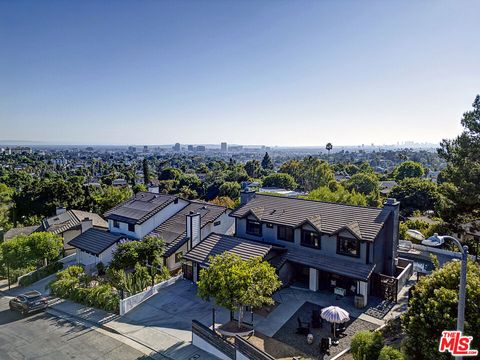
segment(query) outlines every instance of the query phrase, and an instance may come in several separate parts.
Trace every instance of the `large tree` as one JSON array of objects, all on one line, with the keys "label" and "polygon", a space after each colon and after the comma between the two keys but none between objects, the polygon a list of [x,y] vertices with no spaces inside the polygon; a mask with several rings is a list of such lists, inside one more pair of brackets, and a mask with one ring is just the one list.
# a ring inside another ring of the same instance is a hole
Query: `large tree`
[{"label": "large tree", "polygon": [[334,174],[329,164],[316,158],[310,156],[304,159],[301,166],[302,175],[300,177],[300,183],[306,191],[310,191],[319,187],[328,185],[330,181],[334,180]]},{"label": "large tree", "polygon": [[200,270],[200,279],[198,283],[198,293],[200,297],[206,300],[214,298],[217,305],[224,307],[232,311],[238,310],[239,314],[238,319],[240,327],[243,317],[243,311],[245,306],[250,306],[254,308],[258,308],[264,305],[273,304],[272,294],[281,286],[281,282],[276,274],[275,269],[268,262],[264,261],[259,257],[251,258],[245,262],[237,255],[228,252],[209,258],[210,267]]},{"label": "large tree", "polygon": [[287,189],[291,190],[296,189],[297,185],[294,178],[290,175],[285,173],[273,173],[275,174],[268,175],[263,181],[263,186],[268,187],[275,187]]},{"label": "large tree", "polygon": [[422,177],[425,173],[425,169],[420,163],[412,161],[405,161],[399,165],[394,169],[393,174],[395,180],[400,181],[407,178],[418,178]]},{"label": "large tree", "polygon": [[438,210],[438,206],[440,205],[442,198],[440,193],[439,193],[437,185],[431,181],[426,179],[410,178],[406,178],[393,188],[389,196],[400,201],[401,210],[405,215],[409,215],[416,210],[422,211],[431,210]]},{"label": "large tree", "polygon": [[350,190],[354,190],[365,195],[373,194],[378,197],[379,189],[379,183],[378,179],[376,175],[371,173],[355,173],[347,182],[347,188]]},{"label": "large tree", "polygon": [[[406,333],[405,350],[410,360],[434,360],[451,359],[451,355],[439,353],[438,348],[442,330],[455,330],[457,317],[459,279],[461,262],[449,262],[443,267],[434,271],[431,275],[423,277],[418,281],[412,293],[407,311],[401,319]],[[465,323],[464,333],[477,339],[480,332],[480,270],[479,265],[473,262],[469,262],[467,270],[467,281]]]},{"label": "large tree", "polygon": [[274,166],[271,158],[267,151],[262,160],[261,165],[264,170],[273,170]]},{"label": "large tree", "polygon": [[451,208],[452,220],[460,218],[478,218],[480,215],[480,114],[480,95],[477,95],[473,104],[473,109],[464,113],[461,123],[464,128],[463,133],[453,140],[443,140],[437,154],[447,161],[447,167],[442,173],[442,181],[451,183],[447,195],[451,202]]}]

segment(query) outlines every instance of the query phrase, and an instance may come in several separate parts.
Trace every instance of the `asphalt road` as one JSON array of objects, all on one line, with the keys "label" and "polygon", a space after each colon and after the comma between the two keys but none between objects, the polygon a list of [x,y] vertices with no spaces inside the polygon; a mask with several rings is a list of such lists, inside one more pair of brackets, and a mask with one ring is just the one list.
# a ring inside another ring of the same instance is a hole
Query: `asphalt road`
[{"label": "asphalt road", "polygon": [[104,359],[119,360],[150,359],[142,353],[115,339],[96,330],[73,324],[67,321],[42,312],[37,313],[24,317],[18,313],[10,311],[8,305],[9,297],[0,296],[0,360],[35,359],[61,360],[72,359],[81,360]]}]

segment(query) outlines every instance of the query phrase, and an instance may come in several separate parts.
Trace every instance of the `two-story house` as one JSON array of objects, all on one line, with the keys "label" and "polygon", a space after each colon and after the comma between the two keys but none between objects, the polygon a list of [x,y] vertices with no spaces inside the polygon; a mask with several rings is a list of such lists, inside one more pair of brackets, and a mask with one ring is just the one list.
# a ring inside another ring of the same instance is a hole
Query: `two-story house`
[{"label": "two-story house", "polygon": [[309,288],[313,291],[327,289],[347,295],[362,294],[366,302],[371,291],[373,274],[382,274],[392,278],[398,274],[396,268],[399,219],[399,203],[393,199],[388,199],[382,208],[354,206],[292,198],[258,194],[244,190],[241,195],[241,205],[230,214],[235,220],[235,237],[219,236],[212,234],[186,254],[184,258],[191,262],[192,272],[198,279],[199,268],[208,266],[208,257],[226,251],[236,253],[245,258],[259,254],[275,266],[284,285],[292,284]]},{"label": "two-story house", "polygon": [[[145,192],[139,192],[130,199],[104,213],[108,223],[108,231],[103,231],[96,229],[90,229],[70,243],[77,249],[77,262],[89,266],[102,262],[105,266],[109,264],[119,242],[142,240],[147,235],[160,237],[166,242],[166,252],[164,256],[164,263],[170,271],[177,271],[181,266],[181,260],[183,255],[188,249],[189,244],[188,240],[198,236],[199,241],[212,232],[228,233],[233,231],[234,219],[228,216],[231,211],[225,207],[209,204],[197,201],[190,201],[171,195],[167,195]],[[197,219],[199,227],[193,226],[186,220]]]}]

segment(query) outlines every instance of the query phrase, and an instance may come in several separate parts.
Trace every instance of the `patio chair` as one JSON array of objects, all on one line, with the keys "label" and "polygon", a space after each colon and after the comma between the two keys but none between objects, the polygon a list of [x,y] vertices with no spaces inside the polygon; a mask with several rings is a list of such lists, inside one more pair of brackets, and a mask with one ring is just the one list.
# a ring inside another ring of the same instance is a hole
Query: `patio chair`
[{"label": "patio chair", "polygon": [[323,326],[323,320],[320,315],[320,311],[318,310],[312,310],[311,320],[311,324],[312,328],[316,329],[324,327]]},{"label": "patio chair", "polygon": [[331,342],[329,338],[327,338],[323,337],[320,342],[319,347],[320,345],[320,352],[323,354],[327,354],[329,355],[330,342]]},{"label": "patio chair", "polygon": [[297,318],[298,326],[296,332],[297,334],[304,335],[308,335],[310,332],[310,323],[308,322],[302,322],[298,316]]},{"label": "patio chair", "polygon": [[348,335],[346,333],[345,335],[346,327],[345,325],[338,325],[340,326],[336,328],[336,336],[339,337],[344,337]]}]

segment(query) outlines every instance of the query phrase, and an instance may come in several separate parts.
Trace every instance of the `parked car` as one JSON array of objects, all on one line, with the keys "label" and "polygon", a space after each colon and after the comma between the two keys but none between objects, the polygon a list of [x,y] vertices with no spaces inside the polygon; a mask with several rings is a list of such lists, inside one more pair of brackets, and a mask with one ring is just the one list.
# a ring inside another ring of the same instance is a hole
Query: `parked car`
[{"label": "parked car", "polygon": [[28,313],[44,309],[48,307],[48,302],[47,298],[43,296],[40,292],[33,290],[35,291],[30,291],[20,295],[10,300],[9,303],[10,310],[15,311],[20,311],[24,315],[28,314]]}]

